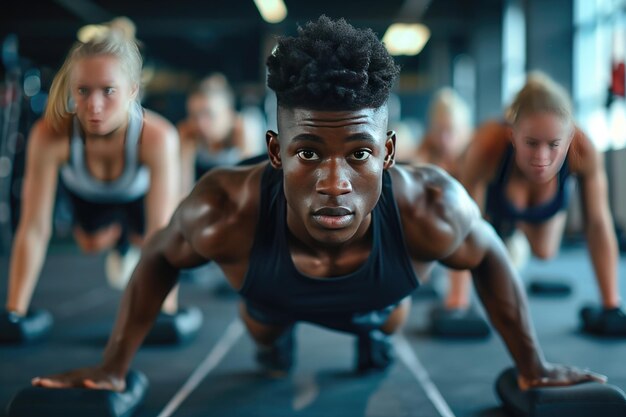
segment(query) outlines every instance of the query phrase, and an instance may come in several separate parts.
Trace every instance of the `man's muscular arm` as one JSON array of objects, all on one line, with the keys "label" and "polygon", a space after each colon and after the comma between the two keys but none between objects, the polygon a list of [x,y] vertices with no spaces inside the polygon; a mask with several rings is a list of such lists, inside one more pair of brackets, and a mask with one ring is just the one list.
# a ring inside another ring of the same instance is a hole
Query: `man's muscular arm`
[{"label": "man's muscular arm", "polygon": [[[122,391],[125,387],[125,377],[133,357],[150,329],[158,314],[165,298],[177,282],[179,269],[193,267],[208,261],[207,257],[212,251],[211,231],[220,217],[219,213],[221,194],[217,188],[213,193],[203,194],[212,186],[208,184],[197,188],[177,209],[167,227],[157,232],[145,243],[140,260],[124,293],[115,325],[104,352],[102,364],[94,367],[79,369],[62,374],[41,378],[35,378],[32,384],[52,388],[81,387],[107,389]],[[195,248],[202,248],[201,252]]]},{"label": "man's muscular arm", "polygon": [[[438,180],[438,186],[442,187],[440,205],[449,207],[444,222],[450,224],[446,231],[461,237],[460,242],[441,262],[447,266],[458,269],[471,269],[476,289],[492,323],[501,336],[514,360],[519,372],[519,384],[522,389],[538,386],[569,385],[591,380],[604,382],[607,378],[594,373],[560,365],[551,364],[545,361],[535,334],[529,314],[526,298],[518,277],[510,262],[504,245],[491,226],[480,217],[480,213],[475,204],[464,190],[451,177]],[[447,241],[456,241],[448,237]]]}]

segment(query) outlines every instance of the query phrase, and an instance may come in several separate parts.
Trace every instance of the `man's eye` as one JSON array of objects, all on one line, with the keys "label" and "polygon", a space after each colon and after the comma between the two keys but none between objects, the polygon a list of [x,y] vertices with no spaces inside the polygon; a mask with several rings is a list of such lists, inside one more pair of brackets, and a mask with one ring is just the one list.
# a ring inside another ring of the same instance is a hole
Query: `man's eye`
[{"label": "man's eye", "polygon": [[301,159],[303,160],[310,161],[319,159],[318,155],[313,151],[311,150],[302,150],[297,152],[297,156]]},{"label": "man's eye", "polygon": [[371,153],[365,150],[358,150],[352,154],[353,158],[354,159],[358,161],[364,161],[368,159],[371,155]]}]

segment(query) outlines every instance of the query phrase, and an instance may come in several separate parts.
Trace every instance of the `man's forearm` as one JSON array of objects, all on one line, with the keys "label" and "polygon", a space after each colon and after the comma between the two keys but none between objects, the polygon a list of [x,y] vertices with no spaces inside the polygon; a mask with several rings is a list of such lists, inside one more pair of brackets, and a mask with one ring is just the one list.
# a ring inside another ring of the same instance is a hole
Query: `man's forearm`
[{"label": "man's forearm", "polygon": [[136,352],[153,324],[167,295],[177,282],[178,270],[172,267],[162,256],[155,254],[142,254],[142,258],[135,270],[123,297],[114,328],[106,347],[103,360],[103,368],[119,377],[124,377]]},{"label": "man's forearm", "polygon": [[541,377],[544,369],[544,359],[535,335],[528,309],[525,295],[514,270],[510,263],[503,244],[490,228],[491,236],[487,238],[492,242],[482,261],[472,272],[477,291],[492,323],[503,339],[515,362],[520,373],[529,380]]}]

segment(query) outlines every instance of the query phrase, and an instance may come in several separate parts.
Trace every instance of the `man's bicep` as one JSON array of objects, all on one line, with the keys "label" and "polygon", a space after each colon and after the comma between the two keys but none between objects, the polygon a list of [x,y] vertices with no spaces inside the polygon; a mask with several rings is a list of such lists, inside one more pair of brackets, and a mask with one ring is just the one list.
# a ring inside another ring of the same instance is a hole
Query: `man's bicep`
[{"label": "man's bicep", "polygon": [[465,238],[453,253],[440,261],[444,265],[454,269],[462,270],[475,268],[481,263],[484,258],[486,253],[492,244],[492,240],[495,233],[490,225],[482,219],[476,219]]},{"label": "man's bicep", "polygon": [[179,206],[168,225],[158,233],[154,237],[151,241],[157,240],[152,244],[157,247],[169,264],[178,269],[192,268],[203,264],[209,261],[196,247],[198,242],[193,242],[195,236],[192,231],[193,225],[189,225],[189,220],[184,218],[185,207]]}]

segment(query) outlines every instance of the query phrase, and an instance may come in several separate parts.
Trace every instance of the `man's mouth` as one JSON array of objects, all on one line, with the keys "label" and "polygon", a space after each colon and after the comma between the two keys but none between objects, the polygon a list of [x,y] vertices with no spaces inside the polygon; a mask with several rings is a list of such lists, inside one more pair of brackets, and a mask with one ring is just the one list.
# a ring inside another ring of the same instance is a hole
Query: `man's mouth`
[{"label": "man's mouth", "polygon": [[343,207],[323,207],[313,212],[313,216],[344,216],[353,214],[352,211],[347,208]]},{"label": "man's mouth", "polygon": [[323,207],[313,212],[312,216],[315,222],[323,228],[332,229],[339,229],[348,226],[352,221],[354,217],[354,213],[350,210],[344,207]]}]

